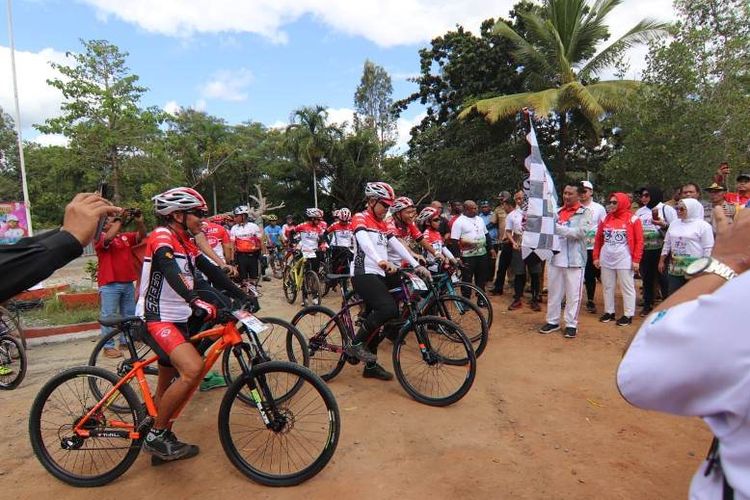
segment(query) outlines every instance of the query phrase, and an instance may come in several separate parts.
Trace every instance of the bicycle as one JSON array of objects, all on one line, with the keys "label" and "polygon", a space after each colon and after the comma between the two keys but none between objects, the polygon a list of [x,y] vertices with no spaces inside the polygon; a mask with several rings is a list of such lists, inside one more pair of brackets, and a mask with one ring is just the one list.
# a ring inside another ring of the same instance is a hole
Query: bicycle
[{"label": "bicycle", "polygon": [[20,340],[24,349],[27,349],[27,344],[23,329],[21,325],[20,315],[21,311],[35,309],[43,306],[43,300],[37,299],[22,301],[13,299],[6,302],[7,308],[0,306],[0,322],[4,328],[8,329],[12,336]]},{"label": "bicycle", "polygon": [[[88,365],[101,367],[122,377],[129,372],[137,361],[142,361],[155,353],[145,341],[147,334],[144,321],[138,316],[124,317],[115,316],[98,319],[103,326],[112,327],[112,331],[98,340],[88,360]],[[305,337],[290,323],[279,318],[264,317],[258,318],[267,328],[257,336],[270,359],[288,361],[309,367],[309,356]],[[232,361],[231,351],[225,350],[221,361],[222,373],[227,385],[230,387],[242,369]],[[127,349],[122,358],[109,358],[103,354],[106,344],[116,341],[121,334],[124,339],[124,344]],[[143,370],[151,384],[156,384],[158,373],[157,366],[147,366]],[[92,386],[91,390],[98,399],[104,396],[96,386]],[[251,399],[243,393],[239,396],[247,402]],[[249,337],[245,342],[250,343]],[[134,383],[133,390],[137,389]]]},{"label": "bicycle", "polygon": [[321,284],[317,272],[311,269],[307,264],[307,259],[316,257],[315,252],[296,252],[294,258],[291,263],[284,271],[282,280],[282,284],[285,297],[288,303],[292,305],[295,301],[298,293],[301,289],[303,305],[307,304],[308,296],[311,296],[313,304],[320,304],[321,298]]},{"label": "bicycle", "polygon": [[[334,396],[322,380],[306,367],[294,363],[270,360],[258,336],[265,328],[264,324],[247,311],[222,309],[218,315],[222,323],[191,338],[192,342],[218,337],[206,352],[201,379],[227,349],[233,353],[242,372],[225,393],[219,409],[218,430],[224,452],[235,467],[250,479],[267,486],[289,486],[298,484],[314,476],[326,466],[336,449],[340,432],[340,415]],[[66,370],[52,377],[42,388],[32,404],[29,422],[29,434],[34,453],[46,470],[59,480],[77,487],[92,487],[107,484],[126,472],[138,456],[144,438],[158,415],[144,369],[156,363],[158,356],[133,362],[133,368],[122,377],[98,367],[82,366]],[[103,397],[96,399],[88,389],[94,384],[102,388]],[[253,404],[245,404],[238,395],[245,389]],[[129,384],[135,379],[138,383],[141,400]],[[187,404],[189,398],[175,411],[175,420]],[[243,332],[251,339],[250,343],[243,342]],[[191,397],[199,386],[196,381]]]},{"label": "bicycle", "polygon": [[[461,296],[471,301],[471,297],[477,298],[473,302],[482,311],[487,323],[488,328],[492,326],[494,315],[492,303],[484,290],[474,284],[460,280],[455,268],[448,268],[443,272],[433,273],[433,278],[436,280],[438,289],[440,293],[452,296]],[[459,288],[461,293],[458,293]]]},{"label": "bicycle", "polygon": [[271,269],[273,277],[277,279],[281,279],[283,275],[284,265],[284,261],[285,259],[284,254],[279,246],[273,246],[269,252],[269,265]]},{"label": "bicycle", "polygon": [[[400,270],[401,287],[392,290],[393,295],[405,303],[401,319],[387,323],[385,327],[398,327],[398,332],[393,342],[392,361],[397,379],[406,392],[417,401],[432,406],[445,406],[455,403],[467,394],[473,383],[476,373],[476,357],[471,343],[462,330],[453,322],[433,316],[420,316],[417,304],[421,299],[419,292],[427,287],[422,280],[410,272]],[[342,285],[341,290],[342,305],[338,313],[319,305],[305,307],[295,315],[292,321],[307,337],[312,369],[326,381],[330,381],[341,372],[345,363],[358,364],[359,360],[346,355],[344,350],[351,345],[355,336],[355,324],[350,310],[364,305],[361,299],[351,298]],[[348,279],[349,275],[329,275],[329,279],[338,280]],[[376,335],[382,335],[382,328],[371,333],[368,342]]]},{"label": "bicycle", "polygon": [[19,386],[25,377],[27,366],[27,358],[23,342],[13,334],[20,334],[20,329],[17,322],[14,321],[7,309],[0,307],[0,390],[12,390]]}]

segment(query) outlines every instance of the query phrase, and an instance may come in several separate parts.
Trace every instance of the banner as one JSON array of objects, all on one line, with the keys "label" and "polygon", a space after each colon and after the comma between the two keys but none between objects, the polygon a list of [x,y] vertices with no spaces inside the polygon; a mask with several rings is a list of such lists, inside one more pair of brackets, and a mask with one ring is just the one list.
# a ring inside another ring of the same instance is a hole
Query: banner
[{"label": "banner", "polygon": [[28,235],[28,225],[26,215],[25,204],[21,202],[8,202],[4,203],[0,203],[0,244],[13,244],[22,238]]},{"label": "banner", "polygon": [[525,227],[522,240],[522,255],[524,259],[532,253],[536,253],[541,260],[547,260],[560,250],[559,238],[555,234],[555,220],[558,208],[558,201],[553,180],[543,160],[533,125],[532,117],[529,115],[529,131],[526,137],[531,149],[529,156],[525,160],[525,166],[530,175],[523,185],[526,197],[525,220]]}]

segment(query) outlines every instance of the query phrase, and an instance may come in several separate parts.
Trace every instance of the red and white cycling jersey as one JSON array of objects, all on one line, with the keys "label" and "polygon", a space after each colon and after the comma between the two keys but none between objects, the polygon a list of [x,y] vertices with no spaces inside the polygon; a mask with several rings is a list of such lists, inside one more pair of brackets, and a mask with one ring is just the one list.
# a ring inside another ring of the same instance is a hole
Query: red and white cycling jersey
[{"label": "red and white cycling jersey", "polygon": [[381,276],[385,276],[385,272],[379,267],[378,262],[388,259],[388,241],[392,236],[389,230],[388,223],[384,221],[378,221],[370,211],[367,210],[354,215],[351,222],[356,239],[363,237],[368,239],[375,253],[374,259],[364,253],[357,241],[356,245],[355,256],[352,262],[352,274],[356,275],[369,274],[376,274]]},{"label": "red and white cycling jersey", "polygon": [[[389,232],[394,236],[400,239],[404,244],[404,246],[408,248],[412,242],[418,242],[422,240],[423,236],[414,223],[406,225],[397,222],[395,218],[391,217],[388,221]],[[402,257],[396,252],[389,248],[388,254],[388,258],[390,262],[400,267],[402,264]]]},{"label": "red and white cycling jersey", "polygon": [[337,221],[327,228],[325,231],[332,235],[330,240],[331,246],[351,248],[353,247],[353,227],[350,221],[345,222]]},{"label": "red and white cycling jersey", "polygon": [[321,250],[323,245],[320,241],[320,236],[325,233],[325,228],[320,222],[316,225],[309,221],[298,225],[292,229],[300,236],[299,248],[306,257],[310,257],[312,252],[313,253],[321,247]]},{"label": "red and white cycling jersey", "polygon": [[[444,240],[440,231],[428,228],[424,231],[423,236],[427,242],[431,245],[434,250],[439,254],[441,253],[444,246]],[[430,259],[434,260],[433,256],[428,254],[428,260]]]},{"label": "red and white cycling jersey", "polygon": [[244,224],[236,224],[231,228],[230,233],[231,240],[235,245],[236,252],[248,253],[256,252],[261,249],[261,244],[262,232],[258,225],[252,222],[247,222]]},{"label": "red and white cycling jersey", "polygon": [[[209,221],[204,221],[202,224],[202,232],[205,234],[209,244],[216,254],[224,261],[225,259],[223,244],[228,244],[231,240],[229,233],[223,226]],[[216,264],[225,264],[223,262]]]},{"label": "red and white cycling jersey", "polygon": [[191,239],[184,239],[184,246],[173,231],[165,227],[157,227],[149,235],[146,241],[146,246],[141,277],[139,298],[136,307],[136,314],[144,318],[148,321],[185,322],[193,314],[190,306],[168,283],[163,272],[153,266],[153,255],[159,248],[167,247],[173,254],[187,288],[192,290],[194,286],[194,277],[190,268],[195,268],[195,259],[201,252]]}]

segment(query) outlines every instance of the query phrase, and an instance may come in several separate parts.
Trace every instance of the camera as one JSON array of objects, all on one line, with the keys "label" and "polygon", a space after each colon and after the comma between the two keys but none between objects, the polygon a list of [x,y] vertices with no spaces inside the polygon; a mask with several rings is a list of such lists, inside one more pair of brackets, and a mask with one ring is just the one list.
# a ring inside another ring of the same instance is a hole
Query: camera
[{"label": "camera", "polygon": [[141,217],[142,213],[141,209],[137,208],[126,208],[123,215],[128,218],[136,218]]}]

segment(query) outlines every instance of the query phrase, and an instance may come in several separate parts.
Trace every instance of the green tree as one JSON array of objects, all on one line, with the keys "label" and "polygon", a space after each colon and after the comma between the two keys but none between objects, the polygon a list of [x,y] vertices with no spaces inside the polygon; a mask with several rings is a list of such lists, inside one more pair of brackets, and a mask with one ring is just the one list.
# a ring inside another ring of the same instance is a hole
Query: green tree
[{"label": "green tree", "polygon": [[390,75],[385,69],[369,60],[365,60],[362,77],[354,95],[354,104],[355,108],[354,123],[355,131],[363,128],[373,130],[378,140],[379,147],[378,156],[378,164],[380,165],[388,150],[396,144],[397,135],[396,116],[393,109],[393,101],[392,97],[393,89]]},{"label": "green tree", "polygon": [[105,40],[82,41],[84,52],[66,54],[75,60],[75,65],[51,64],[63,77],[47,81],[50,85],[60,90],[64,97],[61,116],[47,120],[35,128],[44,133],[59,133],[69,138],[71,147],[76,150],[86,167],[95,170],[99,177],[107,177],[113,188],[114,201],[119,202],[121,198],[121,173],[130,157],[146,154],[145,150],[159,134],[160,113],[157,109],[142,110],[139,106],[139,101],[147,89],[137,84],[139,77],[130,73],[126,63],[127,53]]},{"label": "green tree", "polygon": [[514,116],[526,107],[533,108],[537,116],[543,118],[555,112],[559,123],[559,137],[561,144],[555,168],[558,177],[564,177],[567,169],[566,152],[569,144],[568,123],[574,113],[581,116],[595,138],[602,130],[600,120],[608,113],[621,109],[627,98],[639,86],[639,82],[626,80],[597,81],[596,77],[604,69],[616,62],[624,50],[666,33],[667,25],[650,19],[643,19],[622,36],[597,53],[597,47],[609,38],[606,20],[613,9],[621,4],[623,0],[598,0],[592,5],[586,0],[546,0],[542,7],[516,10],[524,30],[519,30],[503,20],[497,22],[493,30],[495,34],[510,41],[514,47],[513,55],[523,67],[526,91],[482,99],[470,104],[462,113],[463,118],[476,111],[493,122]]},{"label": "green tree", "polygon": [[668,188],[689,181],[708,184],[719,162],[727,160],[736,171],[750,167],[750,152],[748,148],[747,131],[750,126],[750,81],[747,70],[750,66],[750,5],[744,0],[676,0],[675,5],[679,19],[670,43],[660,41],[651,45],[644,77],[646,83],[618,116],[610,119],[612,125],[622,129],[617,141],[618,151],[604,170],[606,180],[616,186],[631,188],[648,183],[656,183]]},{"label": "green tree", "polygon": [[18,149],[17,136],[14,125],[13,119],[0,107],[0,200],[5,201],[16,201],[22,199],[22,193],[20,173],[18,166]]}]

